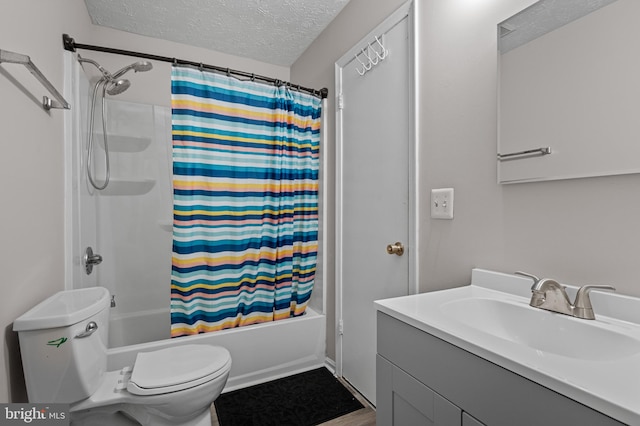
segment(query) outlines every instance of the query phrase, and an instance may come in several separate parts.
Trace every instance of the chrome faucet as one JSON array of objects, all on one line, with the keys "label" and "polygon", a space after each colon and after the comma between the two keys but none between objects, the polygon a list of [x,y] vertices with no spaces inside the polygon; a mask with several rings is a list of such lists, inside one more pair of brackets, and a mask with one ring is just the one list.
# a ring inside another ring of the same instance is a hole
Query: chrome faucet
[{"label": "chrome faucet", "polygon": [[614,287],[607,285],[587,285],[580,288],[577,293],[574,304],[571,303],[564,286],[560,285],[557,281],[548,278],[540,279],[535,276],[518,270],[515,274],[525,276],[533,279],[534,283],[531,288],[532,294],[530,302],[530,306],[579,318],[594,320],[595,316],[589,295],[590,291],[595,289],[602,290],[611,290],[616,291]]}]

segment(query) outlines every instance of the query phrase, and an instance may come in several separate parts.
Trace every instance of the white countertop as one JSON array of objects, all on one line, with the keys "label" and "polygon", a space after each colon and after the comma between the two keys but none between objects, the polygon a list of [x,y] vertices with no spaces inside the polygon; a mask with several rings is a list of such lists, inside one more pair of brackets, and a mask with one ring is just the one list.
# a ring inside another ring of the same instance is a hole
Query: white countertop
[{"label": "white countertop", "polygon": [[[488,330],[484,332],[454,319],[444,311],[448,302],[468,298],[498,299],[513,304],[525,304],[527,309],[535,309],[547,315],[562,315],[529,307],[531,279],[479,269],[473,269],[471,286],[376,301],[376,309],[395,318],[566,396],[622,422],[632,425],[640,425],[640,352],[634,352],[608,358],[586,356],[580,359],[544,351],[502,338]],[[591,292],[591,298],[596,318],[591,325],[618,333],[640,341],[640,299],[613,293]],[[576,287],[567,286],[567,291],[572,301],[575,296]],[[567,317],[571,321],[592,321]],[[593,341],[594,351],[600,342]]]}]

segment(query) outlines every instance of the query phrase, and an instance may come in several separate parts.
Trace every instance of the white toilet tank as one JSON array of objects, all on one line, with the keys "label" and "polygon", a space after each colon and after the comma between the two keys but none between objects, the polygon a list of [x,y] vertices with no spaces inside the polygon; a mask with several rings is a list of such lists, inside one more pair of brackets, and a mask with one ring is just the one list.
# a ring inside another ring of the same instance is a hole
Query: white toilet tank
[{"label": "white toilet tank", "polygon": [[24,372],[29,401],[37,403],[72,403],[88,397],[97,389],[106,370],[107,362],[109,307],[109,294],[107,289],[100,287],[88,288],[58,292],[33,308],[14,321],[13,330],[18,332]]}]

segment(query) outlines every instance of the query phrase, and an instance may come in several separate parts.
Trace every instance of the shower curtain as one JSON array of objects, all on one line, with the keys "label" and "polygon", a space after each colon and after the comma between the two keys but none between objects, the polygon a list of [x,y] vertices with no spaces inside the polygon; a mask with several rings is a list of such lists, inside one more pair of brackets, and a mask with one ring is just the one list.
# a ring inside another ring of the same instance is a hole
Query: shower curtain
[{"label": "shower curtain", "polygon": [[182,66],[172,68],[172,120],[174,179],[174,214],[171,294],[171,337],[194,334],[302,315],[310,298],[315,276],[318,240],[318,181],[321,99],[285,87],[240,80],[232,77]]}]

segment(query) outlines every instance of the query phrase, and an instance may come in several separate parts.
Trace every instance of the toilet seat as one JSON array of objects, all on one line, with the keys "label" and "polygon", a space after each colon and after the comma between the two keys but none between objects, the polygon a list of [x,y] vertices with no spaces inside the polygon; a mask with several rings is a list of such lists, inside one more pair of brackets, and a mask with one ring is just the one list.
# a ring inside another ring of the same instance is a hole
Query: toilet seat
[{"label": "toilet seat", "polygon": [[179,391],[200,385],[228,372],[231,359],[230,355],[226,348],[208,345],[188,344],[155,351],[138,353],[136,359],[131,376],[127,384],[127,391],[135,395],[156,395]]}]

